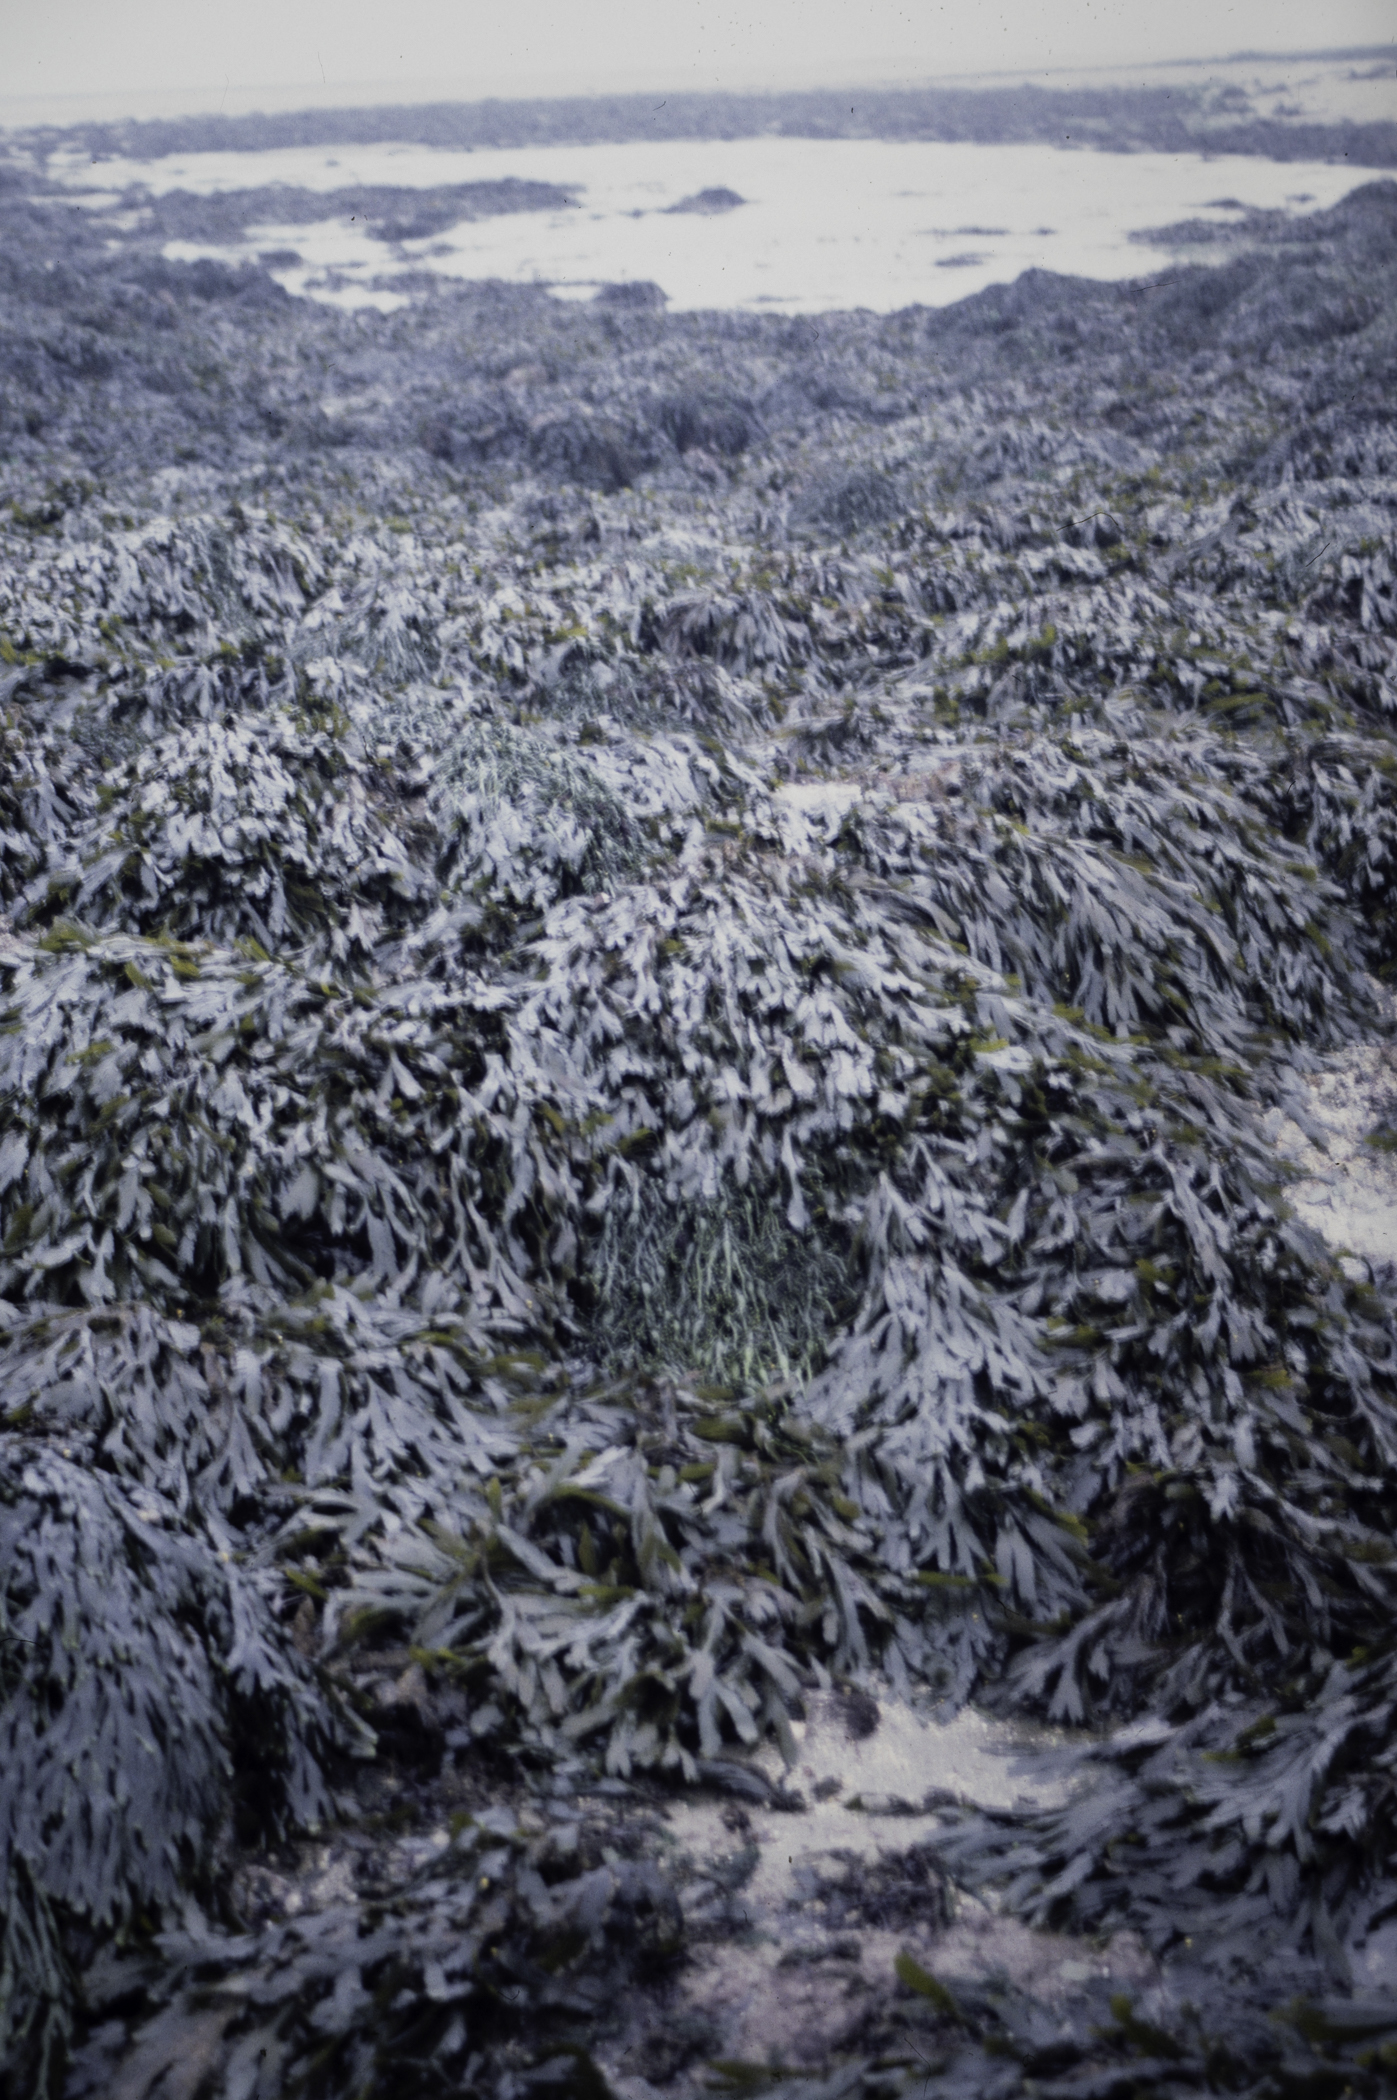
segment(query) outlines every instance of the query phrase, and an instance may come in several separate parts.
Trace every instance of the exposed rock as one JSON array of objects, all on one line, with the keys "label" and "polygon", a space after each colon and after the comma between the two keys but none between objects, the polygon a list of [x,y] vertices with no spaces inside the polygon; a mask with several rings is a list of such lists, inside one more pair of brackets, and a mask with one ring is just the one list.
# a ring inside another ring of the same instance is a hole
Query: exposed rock
[{"label": "exposed rock", "polygon": [[724,214],[744,204],[746,200],[729,188],[718,186],[705,188],[681,200],[667,208],[670,213],[715,216]]}]

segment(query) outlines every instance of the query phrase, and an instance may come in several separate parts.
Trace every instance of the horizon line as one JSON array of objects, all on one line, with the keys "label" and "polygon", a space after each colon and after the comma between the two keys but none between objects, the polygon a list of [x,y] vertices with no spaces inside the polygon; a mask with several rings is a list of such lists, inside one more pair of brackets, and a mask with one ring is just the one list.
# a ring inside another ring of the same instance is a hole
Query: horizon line
[{"label": "horizon line", "polygon": [[[972,83],[1017,82],[1227,66],[1245,63],[1285,63],[1397,58],[1396,38],[1387,43],[1277,51],[1250,48],[1223,54],[1046,66],[1002,67],[936,74],[864,76],[854,80],[822,77],[815,81],[702,86],[636,78],[612,87],[598,85],[567,92],[550,83],[531,91],[521,82],[500,83],[487,92],[427,93],[428,82],[404,82],[399,89],[365,79],[317,89],[311,81],[240,83],[211,81],[146,92],[155,100],[234,94],[246,105],[234,111],[178,107],[159,115],[116,114],[102,118],[37,119],[25,126],[23,104],[77,104],[110,102],[123,90],[31,90],[0,97],[0,133],[25,129],[63,130],[91,122],[141,124],[223,116],[234,122],[250,116],[353,113],[370,109],[460,108],[531,103],[576,104],[635,99],[648,94],[742,98],[797,96],[839,92],[918,92]],[[279,97],[314,92],[315,99],[302,105],[287,104],[274,111],[251,106],[244,99],[260,94]],[[371,91],[372,100],[348,99],[363,91]]]}]

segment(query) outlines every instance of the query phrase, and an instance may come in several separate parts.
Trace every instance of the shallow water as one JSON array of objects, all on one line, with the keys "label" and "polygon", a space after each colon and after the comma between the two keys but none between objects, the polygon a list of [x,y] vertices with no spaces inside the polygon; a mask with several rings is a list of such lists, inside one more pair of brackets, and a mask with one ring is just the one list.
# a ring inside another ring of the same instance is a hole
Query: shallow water
[{"label": "shallow water", "polygon": [[[441,235],[392,247],[373,238],[357,216],[312,223],[255,225],[237,244],[170,243],[172,260],[211,255],[231,261],[292,249],[299,259],[272,272],[289,291],[343,304],[391,308],[405,301],[393,278],[425,269],[447,278],[547,283],[559,296],[587,298],[603,283],[646,279],[661,285],[674,309],[742,308],[793,313],[945,304],[1036,267],[1106,281],[1157,272],[1174,258],[1166,245],[1140,243],[1130,235],[1196,215],[1227,224],[1239,208],[1329,207],[1355,185],[1351,166],[1227,156],[1099,153],[1041,145],[757,138],[454,151],[391,144],[175,155],[149,162],[55,157],[49,171],[79,193],[101,180],[91,206],[110,210],[131,184],[203,195],[279,182],[324,192],[364,183],[411,187],[517,178],[572,187],[575,200],[564,208],[462,222]],[[735,191],[745,202],[715,217],[673,211],[684,199],[714,187]]]}]

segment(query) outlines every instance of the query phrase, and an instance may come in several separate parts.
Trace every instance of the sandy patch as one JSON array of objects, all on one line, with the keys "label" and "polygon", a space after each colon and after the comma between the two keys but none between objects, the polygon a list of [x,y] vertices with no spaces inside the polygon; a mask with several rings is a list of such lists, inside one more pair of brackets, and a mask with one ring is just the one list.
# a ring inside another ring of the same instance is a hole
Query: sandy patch
[{"label": "sandy patch", "polygon": [[1341,1256],[1368,1266],[1397,1262],[1397,1152],[1370,1140],[1397,1127],[1397,1042],[1359,1044],[1326,1060],[1326,1069],[1308,1082],[1311,1136],[1277,1110],[1265,1126],[1281,1150],[1303,1174],[1286,1192],[1298,1215],[1322,1235]]}]

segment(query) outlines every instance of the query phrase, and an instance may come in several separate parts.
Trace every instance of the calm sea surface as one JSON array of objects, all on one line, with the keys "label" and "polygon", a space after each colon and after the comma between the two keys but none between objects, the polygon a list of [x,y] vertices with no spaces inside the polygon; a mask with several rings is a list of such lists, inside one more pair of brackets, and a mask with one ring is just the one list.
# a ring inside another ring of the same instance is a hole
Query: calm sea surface
[{"label": "calm sea surface", "polygon": [[[56,157],[50,167],[91,210],[119,212],[129,184],[206,194],[278,183],[319,191],[385,184],[414,187],[515,178],[572,186],[569,206],[460,223],[439,236],[391,247],[373,238],[355,214],[317,222],[255,224],[239,244],[171,243],[172,259],[212,255],[235,261],[260,253],[295,251],[296,263],[278,261],[273,272],[290,292],[347,305],[396,306],[406,297],[394,277],[427,269],[448,278],[543,282],[561,297],[588,298],[599,284],[634,279],[658,282],[674,309],[739,308],[795,313],[859,307],[888,312],[913,303],[941,305],[1035,267],[1105,280],[1157,272],[1179,258],[1166,242],[1143,244],[1130,235],[1192,217],[1235,222],[1244,206],[1302,210],[1331,205],[1369,175],[1346,164],[1275,162],[1249,157],[1109,153],[1042,146],[771,138],[728,141],[633,143],[454,152],[390,144],[181,155],[144,163]],[[716,216],[672,209],[705,189],[727,189],[746,201]]]}]

